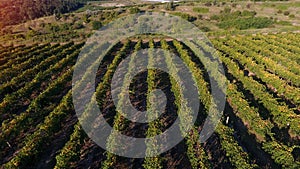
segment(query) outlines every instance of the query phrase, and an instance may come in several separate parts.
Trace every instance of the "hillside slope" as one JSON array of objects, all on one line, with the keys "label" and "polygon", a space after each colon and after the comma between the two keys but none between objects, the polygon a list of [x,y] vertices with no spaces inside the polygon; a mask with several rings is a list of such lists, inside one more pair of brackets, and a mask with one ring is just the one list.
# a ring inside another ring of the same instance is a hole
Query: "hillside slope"
[{"label": "hillside slope", "polygon": [[17,24],[25,21],[28,20],[34,19],[43,16],[47,16],[51,15],[55,13],[65,13],[76,9],[82,6],[82,2],[86,1],[84,0],[34,0],[30,1],[18,0],[2,0],[0,4],[0,28],[9,25]]}]

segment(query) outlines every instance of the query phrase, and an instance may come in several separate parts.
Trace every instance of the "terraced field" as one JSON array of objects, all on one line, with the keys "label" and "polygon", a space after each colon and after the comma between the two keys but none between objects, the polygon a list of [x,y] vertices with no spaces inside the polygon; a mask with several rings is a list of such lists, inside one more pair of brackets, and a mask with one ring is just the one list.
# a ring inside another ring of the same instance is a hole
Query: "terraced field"
[{"label": "terraced field", "polygon": [[[98,146],[86,135],[77,119],[72,100],[72,77],[75,63],[84,44],[71,42],[66,44],[48,44],[0,48],[0,117],[1,121],[0,140],[0,163],[3,168],[141,168],[282,168],[300,168],[300,49],[299,45],[300,34],[296,33],[282,34],[257,35],[237,36],[211,40],[217,50],[224,67],[228,83],[226,104],[223,117],[212,136],[204,143],[200,143],[198,138],[209,109],[211,96],[210,83],[206,69],[196,55],[203,55],[213,49],[205,42],[197,42],[201,44],[198,49],[188,49],[189,45],[169,38],[144,40],[136,39],[128,39],[117,43],[106,55],[97,72],[95,93],[99,107],[108,123],[116,130],[122,131],[125,135],[137,137],[151,137],[163,132],[179,117],[181,121],[189,118],[188,105],[180,105],[181,96],[175,80],[163,71],[151,69],[135,76],[130,86],[130,99],[132,105],[139,110],[144,111],[150,109],[150,98],[149,93],[154,89],[160,89],[167,95],[167,104],[165,112],[156,120],[147,124],[141,123],[133,123],[120,114],[113,102],[110,84],[117,67],[128,55],[141,49],[149,49],[148,65],[161,64],[180,77],[180,70],[174,68],[174,59],[165,52],[165,59],[157,59],[152,49],[159,48],[171,51],[181,57],[193,75],[195,84],[199,90],[200,109],[195,125],[184,140],[168,151],[156,157],[138,158],[125,158],[107,152]],[[112,135],[108,141],[111,146],[120,145],[125,149],[135,145],[119,143]],[[134,66],[135,62],[131,61],[128,70],[124,70],[125,74],[139,68]],[[178,109],[183,106],[187,107],[186,111],[178,115]],[[148,142],[146,147],[158,146],[154,143]],[[120,102],[125,105],[130,103]]]}]

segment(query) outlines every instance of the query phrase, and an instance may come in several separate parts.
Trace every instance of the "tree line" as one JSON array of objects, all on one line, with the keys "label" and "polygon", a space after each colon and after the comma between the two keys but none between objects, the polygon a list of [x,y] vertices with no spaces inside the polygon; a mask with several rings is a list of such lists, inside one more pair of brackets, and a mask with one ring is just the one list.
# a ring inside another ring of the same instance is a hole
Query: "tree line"
[{"label": "tree line", "polygon": [[0,28],[8,25],[12,25],[24,22],[28,20],[34,19],[39,17],[53,15],[53,14],[66,13],[75,10],[81,7],[88,0],[31,0],[27,1],[21,0],[3,0],[0,4]]}]

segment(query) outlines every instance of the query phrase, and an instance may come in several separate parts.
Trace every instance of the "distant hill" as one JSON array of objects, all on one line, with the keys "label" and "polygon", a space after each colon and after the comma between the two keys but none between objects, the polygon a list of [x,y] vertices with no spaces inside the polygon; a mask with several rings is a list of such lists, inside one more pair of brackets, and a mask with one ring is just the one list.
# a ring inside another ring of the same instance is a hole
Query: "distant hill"
[{"label": "distant hill", "polygon": [[77,9],[83,5],[83,2],[87,1],[85,0],[1,0],[0,5],[0,28],[9,25],[17,24],[25,21],[28,20],[34,19],[39,17],[52,15],[56,13],[65,13]]}]

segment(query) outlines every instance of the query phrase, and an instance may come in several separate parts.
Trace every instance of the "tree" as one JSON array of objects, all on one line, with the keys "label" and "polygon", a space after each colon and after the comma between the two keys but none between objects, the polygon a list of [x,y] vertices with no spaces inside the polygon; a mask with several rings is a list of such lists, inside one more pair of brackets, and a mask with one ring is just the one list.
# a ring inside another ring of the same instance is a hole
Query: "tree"
[{"label": "tree", "polygon": [[54,13],[55,20],[57,20],[57,21],[61,19],[62,17],[61,13],[56,9]]},{"label": "tree", "polygon": [[1,0],[0,7],[0,19],[3,25],[4,26],[16,24],[24,22],[33,19],[44,16],[49,16],[54,14],[57,15],[56,19],[60,19],[59,15],[65,13],[75,10],[82,6],[82,2],[85,0],[34,0],[36,1],[29,0],[23,1],[25,0]]},{"label": "tree", "polygon": [[173,10],[171,11],[175,10],[175,8],[173,0],[170,1],[170,2],[166,4],[166,10]]}]

